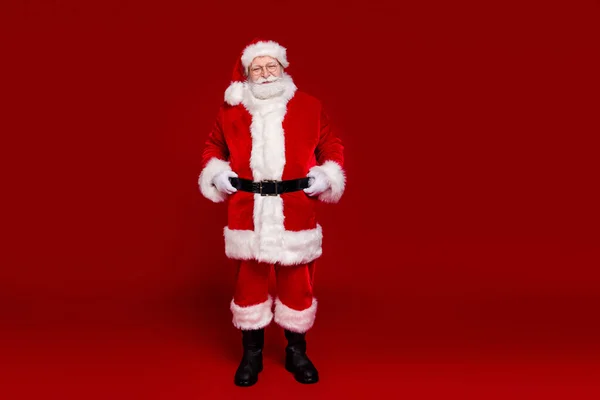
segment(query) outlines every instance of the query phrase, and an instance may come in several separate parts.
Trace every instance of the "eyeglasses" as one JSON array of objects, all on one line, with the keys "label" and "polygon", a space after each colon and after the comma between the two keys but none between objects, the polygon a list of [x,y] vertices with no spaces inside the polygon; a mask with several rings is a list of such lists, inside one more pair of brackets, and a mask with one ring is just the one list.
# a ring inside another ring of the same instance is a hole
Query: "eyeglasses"
[{"label": "eyeglasses", "polygon": [[253,75],[260,75],[263,70],[266,67],[267,71],[271,72],[272,73],[276,72],[279,68],[279,64],[277,63],[268,63],[265,67],[257,65],[250,67],[250,73]]}]

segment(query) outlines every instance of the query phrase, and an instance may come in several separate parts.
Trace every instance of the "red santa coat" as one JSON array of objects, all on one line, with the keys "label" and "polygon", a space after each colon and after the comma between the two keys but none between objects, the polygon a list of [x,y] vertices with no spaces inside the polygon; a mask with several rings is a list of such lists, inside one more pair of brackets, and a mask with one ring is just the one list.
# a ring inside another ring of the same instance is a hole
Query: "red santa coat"
[{"label": "red santa coat", "polygon": [[[221,107],[202,154],[202,170],[199,180],[200,190],[205,197],[214,202],[228,201],[228,223],[224,230],[226,256],[235,259],[253,259],[264,262],[290,265],[307,263],[319,257],[322,252],[322,229],[316,219],[316,201],[338,202],[345,188],[345,174],[343,168],[343,147],[341,141],[335,134],[319,100],[298,90],[289,75],[284,74],[286,88],[283,94],[275,99],[261,100],[253,96],[247,83],[234,82],[226,93],[226,102]],[[266,180],[286,180],[302,178],[313,168],[318,169],[326,175],[330,185],[329,189],[317,197],[310,197],[303,190],[274,196],[266,196],[240,191],[228,196],[218,191],[212,182],[214,177],[222,171],[232,169],[241,178],[257,181]]]}]

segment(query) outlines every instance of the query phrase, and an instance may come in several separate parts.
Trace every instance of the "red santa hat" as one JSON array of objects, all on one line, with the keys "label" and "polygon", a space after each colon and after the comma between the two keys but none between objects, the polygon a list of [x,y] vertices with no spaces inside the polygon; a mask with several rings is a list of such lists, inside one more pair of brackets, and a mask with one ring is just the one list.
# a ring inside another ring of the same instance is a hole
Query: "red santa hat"
[{"label": "red santa hat", "polygon": [[232,76],[232,80],[228,88],[226,89],[224,98],[227,103],[233,106],[240,104],[243,100],[244,86],[247,79],[247,74],[248,68],[255,57],[264,56],[269,56],[278,60],[281,65],[286,69],[289,65],[286,54],[286,48],[274,41],[268,40],[264,40],[256,38],[248,45],[244,48],[240,56],[236,61]]}]

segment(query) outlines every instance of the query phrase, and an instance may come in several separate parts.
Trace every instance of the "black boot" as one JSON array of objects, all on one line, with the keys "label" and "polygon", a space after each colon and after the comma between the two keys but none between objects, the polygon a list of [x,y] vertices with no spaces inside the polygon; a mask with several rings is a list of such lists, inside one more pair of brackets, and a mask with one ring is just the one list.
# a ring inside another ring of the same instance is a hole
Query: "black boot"
[{"label": "black boot", "polygon": [[293,373],[296,380],[301,383],[307,384],[316,383],[319,379],[317,370],[306,354],[306,347],[305,334],[296,333],[285,329],[285,335],[288,341],[288,344],[286,348],[286,358],[285,367],[288,371]]},{"label": "black boot", "polygon": [[258,379],[258,374],[263,370],[263,358],[262,351],[264,343],[264,329],[260,329],[256,330],[242,330],[243,356],[239,366],[236,371],[234,381],[235,384],[239,386],[250,386],[256,383]]}]

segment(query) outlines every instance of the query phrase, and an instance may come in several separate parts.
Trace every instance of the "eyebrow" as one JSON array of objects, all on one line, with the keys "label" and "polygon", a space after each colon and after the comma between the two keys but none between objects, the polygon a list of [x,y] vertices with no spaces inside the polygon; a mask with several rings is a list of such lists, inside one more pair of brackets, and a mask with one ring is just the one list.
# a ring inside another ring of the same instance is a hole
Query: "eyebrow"
[{"label": "eyebrow", "polygon": [[[268,62],[270,63],[263,65],[266,66],[276,66],[280,63],[274,62]],[[254,65],[249,68],[262,67],[264,67],[259,65],[258,65]]]}]

